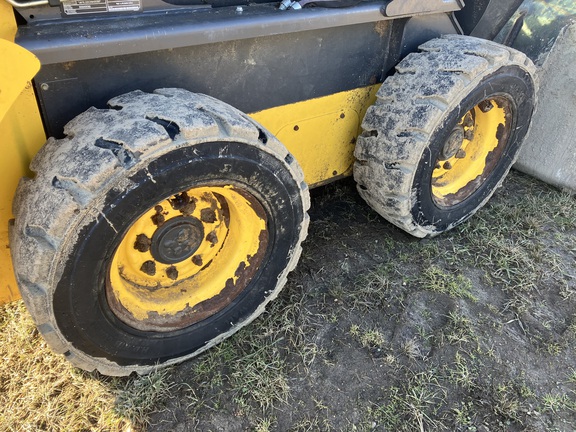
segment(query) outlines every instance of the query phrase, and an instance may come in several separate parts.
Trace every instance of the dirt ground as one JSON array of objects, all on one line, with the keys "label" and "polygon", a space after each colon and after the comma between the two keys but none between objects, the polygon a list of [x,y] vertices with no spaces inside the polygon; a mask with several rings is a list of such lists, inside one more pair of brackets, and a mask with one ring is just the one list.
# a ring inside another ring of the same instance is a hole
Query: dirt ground
[{"label": "dirt ground", "polygon": [[514,171],[489,204],[467,223],[435,239],[413,239],[379,217],[358,196],[350,179],[313,191],[310,232],[299,264],[284,290],[264,316],[232,338],[198,358],[171,369],[172,394],[152,417],[148,431],[499,431],[576,431],[576,199]]}]

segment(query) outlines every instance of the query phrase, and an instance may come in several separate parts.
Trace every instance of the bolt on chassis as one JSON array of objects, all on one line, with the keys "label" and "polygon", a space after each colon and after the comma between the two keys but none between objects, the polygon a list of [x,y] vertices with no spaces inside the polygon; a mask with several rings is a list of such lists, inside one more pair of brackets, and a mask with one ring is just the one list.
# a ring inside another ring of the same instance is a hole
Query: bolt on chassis
[{"label": "bolt on chassis", "polygon": [[253,321],[278,294],[298,261],[308,228],[309,188],[353,174],[360,194],[380,215],[417,238],[440,234],[471,217],[500,185],[514,161],[530,123],[536,92],[534,66],[523,53],[492,41],[519,6],[519,0],[471,0],[317,1],[249,2],[243,0],[23,0],[0,0],[0,91],[0,130],[3,140],[0,236],[3,300],[19,291],[47,344],[78,367],[111,375],[143,373],[196,356]]}]

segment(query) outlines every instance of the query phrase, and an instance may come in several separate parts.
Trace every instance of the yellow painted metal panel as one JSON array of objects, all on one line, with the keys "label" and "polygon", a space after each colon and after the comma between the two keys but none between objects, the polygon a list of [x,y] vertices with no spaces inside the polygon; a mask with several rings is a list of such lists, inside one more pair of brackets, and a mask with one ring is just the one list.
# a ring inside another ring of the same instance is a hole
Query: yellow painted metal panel
[{"label": "yellow painted metal panel", "polygon": [[14,276],[10,255],[8,236],[8,224],[12,216],[12,202],[16,187],[20,178],[26,175],[30,175],[28,166],[32,157],[45,141],[45,137],[34,93],[29,84],[0,123],[0,135],[2,139],[0,146],[0,171],[2,178],[0,182],[0,304],[17,299],[19,296]]},{"label": "yellow painted metal panel", "polygon": [[8,40],[0,39],[0,58],[2,62],[2,66],[0,69],[0,123],[10,108],[27,84],[40,69],[40,62],[33,54],[23,48]]},{"label": "yellow painted metal panel", "polygon": [[32,157],[46,140],[34,92],[31,85],[28,81],[36,71],[31,71],[39,65],[35,58],[18,47],[14,48],[13,42],[16,29],[12,7],[0,0],[0,39],[8,41],[1,46],[13,45],[0,55],[1,68],[4,72],[7,64],[12,64],[22,61],[26,62],[25,68],[18,73],[26,74],[25,80],[20,76],[13,81],[5,83],[3,74],[0,79],[0,88],[2,92],[6,91],[6,84],[12,86],[11,91],[15,91],[10,106],[6,106],[0,122],[0,135],[2,139],[0,143],[0,173],[2,177],[0,183],[0,304],[17,299],[19,295],[13,271],[10,254],[8,234],[8,224],[12,216],[12,201],[18,181],[23,175],[29,175],[28,166]]},{"label": "yellow painted metal panel", "polygon": [[334,178],[351,174],[354,158],[353,154],[356,138],[360,130],[360,123],[367,109],[374,101],[378,86],[370,86],[288,105],[277,107],[251,114],[253,118],[265,127],[281,141],[295,157],[303,169],[306,182],[312,186],[324,183]]},{"label": "yellow painted metal panel", "polygon": [[8,3],[4,1],[0,1],[0,39],[2,39],[10,41],[14,41],[14,37],[16,33],[17,28],[12,7]]}]

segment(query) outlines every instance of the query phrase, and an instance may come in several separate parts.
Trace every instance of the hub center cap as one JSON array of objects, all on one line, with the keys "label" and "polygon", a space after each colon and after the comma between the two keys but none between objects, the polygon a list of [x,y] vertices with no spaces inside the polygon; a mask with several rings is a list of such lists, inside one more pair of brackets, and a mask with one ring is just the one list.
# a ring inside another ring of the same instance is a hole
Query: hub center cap
[{"label": "hub center cap", "polygon": [[452,131],[447,141],[441,151],[440,160],[447,160],[455,156],[458,151],[462,146],[463,141],[465,137],[465,133],[464,129],[461,125],[457,125]]},{"label": "hub center cap", "polygon": [[159,228],[156,231],[152,237],[150,250],[152,255],[155,260],[165,264],[174,264],[180,262],[193,255],[201,244],[204,238],[204,230],[202,222],[195,218],[191,217],[182,216],[170,219]]}]

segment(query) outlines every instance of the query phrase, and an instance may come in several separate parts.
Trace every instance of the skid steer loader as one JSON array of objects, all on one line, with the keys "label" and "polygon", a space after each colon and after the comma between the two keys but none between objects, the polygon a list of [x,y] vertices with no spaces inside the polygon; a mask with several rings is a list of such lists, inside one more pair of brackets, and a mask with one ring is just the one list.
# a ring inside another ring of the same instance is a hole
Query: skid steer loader
[{"label": "skid steer loader", "polygon": [[253,321],[280,292],[289,272],[296,266],[308,227],[309,189],[352,174],[362,197],[386,219],[416,237],[432,237],[463,222],[483,206],[511,168],[529,126],[535,103],[536,82],[533,63],[522,53],[492,41],[519,6],[520,0],[439,0],[346,1],[143,0],[0,0],[0,129],[2,141],[0,205],[1,277],[5,301],[19,290],[46,343],[78,367],[111,375],[143,373],[196,356]]}]

